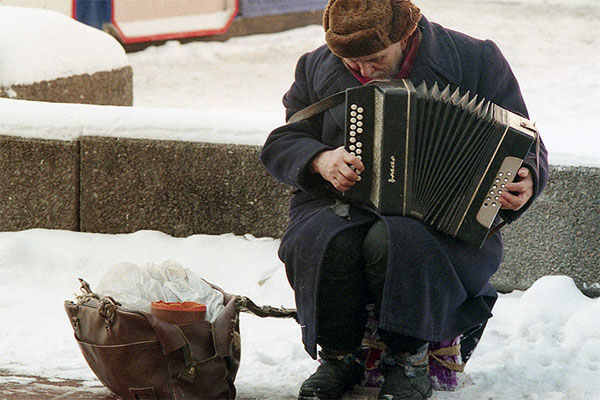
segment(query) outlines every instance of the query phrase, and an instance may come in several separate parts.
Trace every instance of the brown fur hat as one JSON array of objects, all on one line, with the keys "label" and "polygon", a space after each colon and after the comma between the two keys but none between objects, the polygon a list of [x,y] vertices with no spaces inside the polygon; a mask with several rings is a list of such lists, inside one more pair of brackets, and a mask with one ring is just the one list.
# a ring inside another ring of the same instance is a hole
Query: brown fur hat
[{"label": "brown fur hat", "polygon": [[329,0],[324,13],[323,24],[326,34],[326,41],[330,50],[339,57],[348,58],[362,57],[381,51],[391,45],[409,37],[416,29],[421,17],[420,9],[409,0]]}]

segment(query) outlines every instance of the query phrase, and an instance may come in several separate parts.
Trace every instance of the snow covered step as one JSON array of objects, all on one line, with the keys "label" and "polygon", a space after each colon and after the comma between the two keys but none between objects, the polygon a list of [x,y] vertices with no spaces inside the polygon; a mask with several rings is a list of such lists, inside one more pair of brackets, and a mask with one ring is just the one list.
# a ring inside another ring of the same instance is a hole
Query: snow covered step
[{"label": "snow covered step", "polygon": [[111,36],[99,30],[76,21],[69,17],[58,12],[39,9],[6,6],[0,5],[0,51],[4,56],[0,58],[0,97],[16,99],[69,103],[79,103],[109,105],[133,105],[133,96],[132,70],[123,47]]}]

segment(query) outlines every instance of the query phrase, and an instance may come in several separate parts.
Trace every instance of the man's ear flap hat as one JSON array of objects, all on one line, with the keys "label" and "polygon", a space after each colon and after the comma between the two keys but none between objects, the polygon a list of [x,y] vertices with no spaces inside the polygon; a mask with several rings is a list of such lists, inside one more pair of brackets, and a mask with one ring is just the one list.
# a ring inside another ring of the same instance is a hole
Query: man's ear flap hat
[{"label": "man's ear flap hat", "polygon": [[332,52],[341,58],[356,58],[373,54],[385,49],[391,45],[407,38],[416,30],[421,17],[420,9],[409,0],[329,0],[324,12],[323,23],[327,45]]}]

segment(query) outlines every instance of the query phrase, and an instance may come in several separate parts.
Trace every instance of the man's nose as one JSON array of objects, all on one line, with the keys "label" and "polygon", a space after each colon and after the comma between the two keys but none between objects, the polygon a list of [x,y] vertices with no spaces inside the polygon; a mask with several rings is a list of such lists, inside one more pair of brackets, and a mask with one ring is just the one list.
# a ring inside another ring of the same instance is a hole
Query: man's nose
[{"label": "man's nose", "polygon": [[359,69],[360,67],[360,72],[361,76],[368,78],[371,77],[375,69],[373,67],[370,63],[358,63]]}]

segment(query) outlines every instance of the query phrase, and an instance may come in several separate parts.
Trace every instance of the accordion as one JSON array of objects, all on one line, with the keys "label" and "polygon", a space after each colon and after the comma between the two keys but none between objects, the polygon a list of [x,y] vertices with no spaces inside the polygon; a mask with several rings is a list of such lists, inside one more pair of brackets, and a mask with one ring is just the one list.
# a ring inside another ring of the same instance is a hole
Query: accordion
[{"label": "accordion", "polygon": [[537,130],[531,122],[484,99],[446,87],[443,91],[436,85],[428,89],[425,83],[415,88],[409,80],[395,80],[346,89],[345,149],[349,152],[361,158],[365,168],[355,185],[343,195],[349,199],[371,204],[383,215],[409,216],[423,221],[437,230],[480,247],[485,241],[500,208],[499,197],[514,178],[532,144],[537,138]]}]

